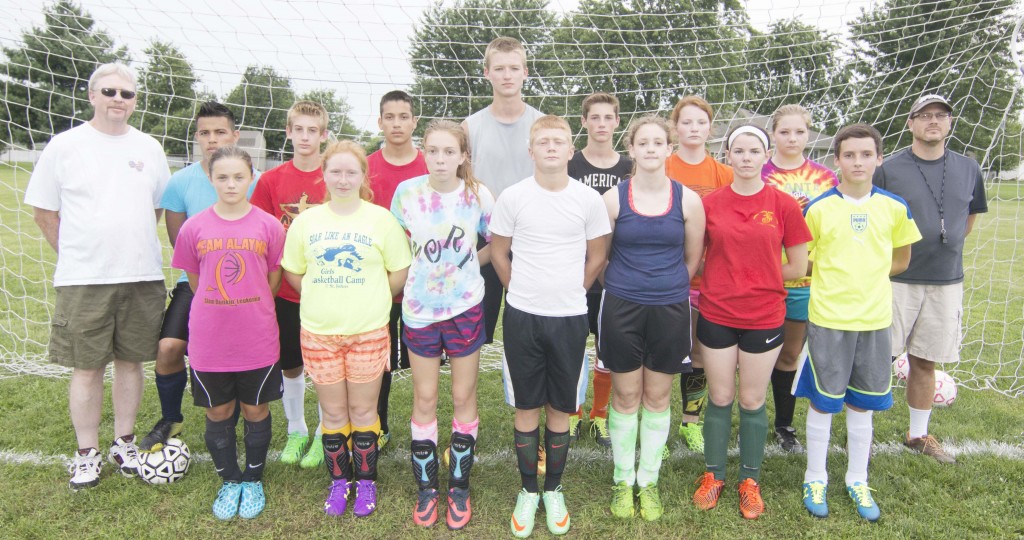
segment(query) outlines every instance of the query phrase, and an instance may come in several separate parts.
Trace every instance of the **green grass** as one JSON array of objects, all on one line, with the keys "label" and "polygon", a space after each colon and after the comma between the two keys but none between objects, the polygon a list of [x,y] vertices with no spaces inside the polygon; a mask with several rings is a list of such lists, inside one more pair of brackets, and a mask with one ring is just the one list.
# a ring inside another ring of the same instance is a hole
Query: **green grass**
[{"label": "green grass", "polygon": [[[660,522],[617,521],[607,512],[611,481],[611,460],[589,437],[574,445],[564,481],[575,537],[698,538],[781,537],[1010,537],[1024,535],[1017,490],[1024,481],[1024,462],[987,455],[962,456],[957,466],[942,466],[917,454],[884,452],[871,459],[871,483],[884,514],[881,522],[873,525],[861,522],[842,490],[845,455],[830,454],[829,469],[832,480],[831,518],[814,520],[802,508],[799,489],[805,464],[804,456],[770,455],[765,462],[762,482],[768,510],[761,520],[747,523],[739,516],[734,488],[737,460],[730,458],[728,486],[717,509],[702,514],[689,503],[694,481],[703,469],[702,459],[682,448],[675,433],[669,440],[674,454],[662,469],[660,486],[667,513]],[[208,510],[219,484],[210,462],[195,462],[183,481],[169,486],[147,486],[139,480],[120,478],[108,467],[98,488],[79,493],[68,492],[66,472],[61,465],[11,464],[0,458],[0,477],[5,480],[0,496],[0,527],[6,537],[136,536],[151,531],[158,537],[211,537],[274,538],[294,533],[306,538],[342,534],[354,538],[456,537],[441,526],[427,532],[414,527],[409,516],[416,496],[408,461],[411,386],[405,378],[395,384],[392,396],[392,445],[383,452],[380,471],[381,504],[373,517],[358,521],[349,514],[340,519],[327,519],[320,510],[328,483],[323,469],[309,471],[272,462],[266,468],[267,511],[255,521],[217,522]],[[508,537],[508,519],[519,487],[512,447],[511,409],[502,404],[499,373],[484,372],[480,380],[481,436],[478,451],[484,457],[473,469],[473,521],[462,537],[483,538]],[[74,440],[67,415],[66,380],[24,377],[0,381],[1,449],[19,453],[37,452],[46,456],[69,454]],[[948,441],[981,440],[1021,445],[1024,416],[1018,401],[989,392],[962,392],[958,404],[934,414],[933,431]],[[893,411],[876,416],[876,443],[890,447],[904,434],[908,417],[900,391]],[[204,452],[202,410],[186,405],[185,440],[195,452]],[[153,386],[148,384],[138,423],[141,431],[156,421],[159,407]],[[274,450],[284,445],[283,414],[277,402],[271,407],[275,418]],[[841,445],[846,433],[842,415],[834,423],[833,443]],[[112,419],[108,404],[101,429],[103,441],[110,439]],[[446,426],[451,414],[449,400],[442,399],[439,425]],[[307,419],[311,424],[316,414],[311,395],[307,399]],[[806,405],[800,402],[796,422],[801,429]],[[537,538],[547,538],[541,511]],[[442,444],[447,441],[447,429],[441,429]]]},{"label": "green grass", "polygon": [[[380,472],[381,504],[373,518],[327,519],[320,511],[327,483],[323,470],[307,471],[273,462],[267,467],[265,480],[269,503],[265,514],[253,521],[216,522],[208,509],[219,484],[210,462],[195,461],[188,475],[175,485],[155,487],[114,475],[108,468],[99,487],[74,495],[67,490],[67,472],[51,458],[70,454],[74,435],[67,415],[67,378],[20,375],[0,368],[0,536],[14,538],[89,537],[222,537],[256,538],[348,536],[358,538],[509,537],[508,520],[519,482],[512,449],[512,410],[503,404],[501,382],[492,357],[480,380],[481,439],[478,448],[483,459],[473,469],[473,521],[468,530],[453,535],[440,526],[426,532],[411,526],[410,513],[415,497],[408,460],[411,388],[407,377],[397,380],[392,394],[392,445],[383,453]],[[846,456],[830,454],[832,518],[814,521],[802,508],[799,489],[805,464],[804,456],[769,455],[761,481],[769,512],[752,524],[739,518],[734,484],[737,461],[730,458],[729,484],[718,509],[701,514],[689,503],[694,480],[703,469],[702,460],[682,448],[675,433],[670,440],[674,456],[663,466],[660,486],[667,513],[658,523],[613,520],[607,510],[611,479],[611,458],[587,438],[573,448],[564,482],[574,526],[570,535],[578,538],[899,537],[1024,537],[1018,490],[1024,481],[1024,461],[980,453],[962,456],[957,466],[942,466],[920,456],[891,451],[906,431],[907,413],[901,390],[897,390],[897,407],[876,417],[876,443],[887,449],[871,459],[871,483],[884,514],[880,524],[862,524],[841,488]],[[990,210],[969,240],[966,315],[968,337],[956,375],[968,387],[993,386],[1004,393],[1021,393],[1024,376],[1020,363],[1024,289],[1018,244],[1022,189],[1016,184],[1001,184],[990,190]],[[52,269],[53,253],[40,238],[28,208],[21,204],[29,169],[0,165],[0,352],[6,362],[44,355],[52,293],[44,268]],[[933,414],[932,431],[949,444],[971,441],[1006,443],[1019,450],[1024,443],[1024,410],[1019,401],[994,391],[962,391],[956,406]],[[202,410],[186,405],[186,441],[195,453],[204,453]],[[157,418],[159,407],[152,383],[147,383],[137,429],[143,433]],[[274,450],[284,445],[284,416],[279,404],[272,405],[275,423]],[[108,445],[112,426],[109,394],[100,437]],[[45,464],[14,463],[12,456],[38,452]],[[833,444],[841,445],[846,432],[842,416],[834,424]],[[441,398],[440,426],[451,418],[450,400]],[[314,397],[307,396],[307,421],[315,422]],[[534,537],[547,538],[542,509]],[[795,423],[802,430],[806,403],[800,402]]]}]

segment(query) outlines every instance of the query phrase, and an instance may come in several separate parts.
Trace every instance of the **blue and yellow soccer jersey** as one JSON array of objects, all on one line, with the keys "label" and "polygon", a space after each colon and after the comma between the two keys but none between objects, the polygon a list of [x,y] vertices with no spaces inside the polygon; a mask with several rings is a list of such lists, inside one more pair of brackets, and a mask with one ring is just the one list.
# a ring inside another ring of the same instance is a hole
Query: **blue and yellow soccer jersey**
[{"label": "blue and yellow soccer jersey", "polygon": [[866,200],[848,201],[837,188],[833,188],[811,202],[805,210],[806,222],[814,239],[808,245],[813,266],[809,315],[809,320],[819,326],[836,330],[857,331],[879,330],[890,326],[892,317],[892,290],[889,278],[893,249],[911,244],[922,239],[906,202],[898,196],[874,186]]}]

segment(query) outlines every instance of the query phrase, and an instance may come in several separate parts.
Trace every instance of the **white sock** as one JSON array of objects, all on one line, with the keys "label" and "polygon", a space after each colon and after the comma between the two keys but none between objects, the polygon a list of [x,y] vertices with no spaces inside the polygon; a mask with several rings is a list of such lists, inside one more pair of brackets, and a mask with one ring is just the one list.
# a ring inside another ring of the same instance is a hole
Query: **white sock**
[{"label": "white sock", "polygon": [[908,406],[910,419],[909,426],[909,438],[917,438],[922,437],[928,434],[928,427],[931,413],[931,409],[921,410]]},{"label": "white sock", "polygon": [[322,436],[323,422],[323,415],[322,408],[318,403],[318,423],[315,432],[315,437],[319,438]]},{"label": "white sock", "polygon": [[868,475],[868,466],[871,450],[873,435],[873,411],[856,411],[846,408],[847,434],[848,467],[845,479],[846,486],[850,486],[857,482],[867,483]]},{"label": "white sock", "polygon": [[807,412],[806,429],[807,443],[806,447],[807,455],[807,468],[805,472],[804,483],[818,481],[828,483],[826,466],[832,419],[833,414],[817,412],[813,407],[809,407]]},{"label": "white sock", "polygon": [[282,403],[285,415],[288,423],[287,433],[293,433],[308,434],[308,429],[305,422],[304,411],[304,405],[305,383],[304,374],[294,378],[287,377],[283,377],[283,394]]}]

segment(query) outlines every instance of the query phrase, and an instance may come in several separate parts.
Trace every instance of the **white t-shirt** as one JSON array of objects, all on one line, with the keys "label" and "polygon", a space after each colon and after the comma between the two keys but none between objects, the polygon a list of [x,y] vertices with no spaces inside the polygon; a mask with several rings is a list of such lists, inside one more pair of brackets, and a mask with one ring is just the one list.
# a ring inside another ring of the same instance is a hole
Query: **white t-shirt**
[{"label": "white t-shirt", "polygon": [[566,188],[558,192],[552,192],[541,188],[532,176],[504,190],[497,200],[491,221],[491,233],[511,238],[513,256],[510,282],[506,302],[517,309],[534,315],[545,316],[573,316],[587,313],[586,294],[583,284],[587,241],[609,234],[611,230],[606,209],[600,195],[595,190],[571,179]]},{"label": "white t-shirt", "polygon": [[155,211],[170,177],[170,171],[162,147],[155,139],[133,128],[121,136],[105,135],[86,123],[55,136],[45,148],[36,164],[25,193],[25,204],[45,210],[60,211],[57,265],[53,280],[55,286],[125,283],[163,280],[161,248],[157,235]]}]

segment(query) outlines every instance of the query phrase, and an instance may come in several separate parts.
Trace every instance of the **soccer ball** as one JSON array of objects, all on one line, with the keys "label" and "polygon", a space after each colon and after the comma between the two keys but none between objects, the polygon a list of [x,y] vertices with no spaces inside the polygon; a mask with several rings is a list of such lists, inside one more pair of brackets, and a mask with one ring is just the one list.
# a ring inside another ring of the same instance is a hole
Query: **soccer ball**
[{"label": "soccer ball", "polygon": [[906,381],[909,375],[910,365],[908,357],[906,352],[904,352],[893,361],[893,369],[898,380]]},{"label": "soccer ball", "polygon": [[946,407],[952,405],[956,399],[957,395],[957,386],[955,380],[947,373],[940,370],[935,370],[935,395],[933,401],[933,405],[939,407]]},{"label": "soccer ball", "polygon": [[139,453],[138,475],[144,481],[150,484],[166,484],[174,482],[182,478],[187,471],[190,463],[190,450],[182,440],[175,438],[169,438],[161,450],[150,453]]}]

